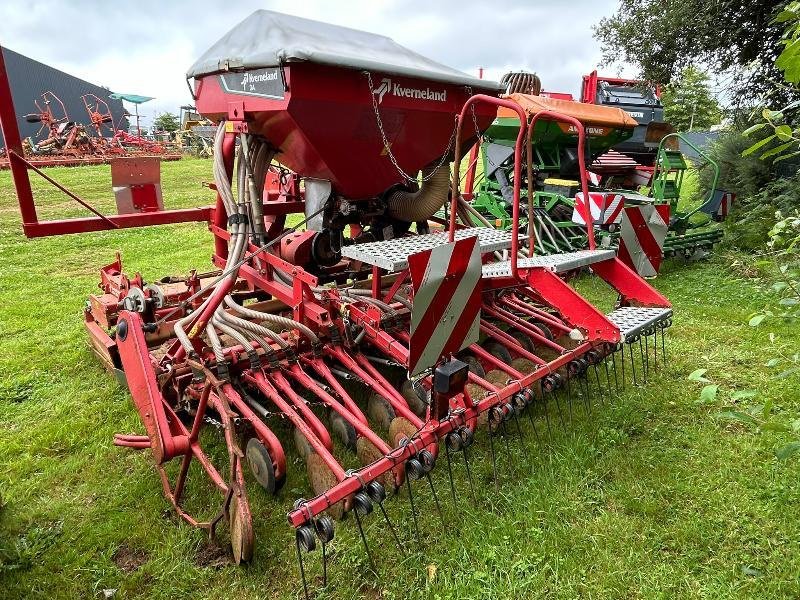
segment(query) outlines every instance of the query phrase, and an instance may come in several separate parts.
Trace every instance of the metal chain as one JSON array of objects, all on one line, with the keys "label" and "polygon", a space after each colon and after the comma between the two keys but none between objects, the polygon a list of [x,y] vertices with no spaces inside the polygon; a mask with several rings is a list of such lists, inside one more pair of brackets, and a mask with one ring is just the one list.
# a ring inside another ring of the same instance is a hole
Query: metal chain
[{"label": "metal chain", "polygon": [[[380,114],[370,71],[363,71],[367,78],[371,100],[377,125],[385,151],[396,171],[406,180],[412,182],[420,181],[417,177],[413,177],[405,172],[400,166],[392,150],[385,131]],[[455,124],[446,150],[441,159],[431,172],[427,175],[422,176],[421,181],[424,182],[432,178],[446,162],[454,144],[458,125],[458,120],[456,116]]]},{"label": "metal chain", "polygon": [[[480,143],[483,141],[483,137],[477,122],[477,119],[475,111],[475,102],[470,105],[471,113],[476,135],[476,143]],[[473,90],[471,86],[464,86],[470,98],[474,95]]]}]

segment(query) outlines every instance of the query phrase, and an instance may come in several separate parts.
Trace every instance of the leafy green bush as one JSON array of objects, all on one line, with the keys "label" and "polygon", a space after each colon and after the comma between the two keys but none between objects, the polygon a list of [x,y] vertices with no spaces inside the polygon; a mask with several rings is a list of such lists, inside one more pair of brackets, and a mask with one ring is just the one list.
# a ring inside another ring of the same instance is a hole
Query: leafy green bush
[{"label": "leafy green bush", "polygon": [[755,193],[738,195],[734,208],[726,224],[726,244],[743,249],[766,251],[771,237],[770,233],[774,228],[777,220],[792,214],[800,204],[800,172],[790,177],[778,178],[765,184]]}]

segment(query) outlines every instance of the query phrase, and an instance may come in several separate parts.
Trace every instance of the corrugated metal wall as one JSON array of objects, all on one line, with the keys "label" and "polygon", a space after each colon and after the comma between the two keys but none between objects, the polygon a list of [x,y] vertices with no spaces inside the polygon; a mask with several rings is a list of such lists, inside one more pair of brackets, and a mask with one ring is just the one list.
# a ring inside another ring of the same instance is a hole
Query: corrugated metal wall
[{"label": "corrugated metal wall", "polygon": [[[86,124],[90,122],[81,96],[88,93],[93,93],[107,102],[114,117],[114,121],[117,128],[128,130],[128,122],[124,116],[124,108],[120,100],[113,100],[108,97],[111,91],[58,70],[3,47],[3,51],[21,136],[23,138],[36,135],[40,125],[26,122],[23,118],[25,114],[38,112],[34,103],[44,91],[52,91],[63,101],[70,120]],[[1,131],[0,133],[0,145],[4,145]],[[54,115],[58,118],[57,109],[52,108]]]}]

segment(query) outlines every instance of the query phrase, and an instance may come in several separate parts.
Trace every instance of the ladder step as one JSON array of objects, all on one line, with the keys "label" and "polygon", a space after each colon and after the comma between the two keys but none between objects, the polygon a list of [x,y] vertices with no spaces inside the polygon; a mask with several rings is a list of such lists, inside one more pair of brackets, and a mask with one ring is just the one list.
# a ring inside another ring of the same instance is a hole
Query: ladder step
[{"label": "ladder step", "polygon": [[[586,250],[548,255],[541,255],[518,259],[517,263],[518,269],[544,268],[556,273],[561,273],[613,258],[617,253],[613,250]],[[505,260],[484,265],[482,277],[486,279],[507,277],[511,276],[511,260]]]},{"label": "ladder step", "polygon": [[[384,269],[390,272],[398,272],[408,268],[408,256],[448,243],[449,236],[447,231],[421,235],[413,235],[382,241],[346,246],[342,249],[342,256]],[[455,240],[477,236],[479,241],[481,253],[491,252],[511,248],[512,232],[508,230],[501,230],[485,227],[462,228],[456,231]],[[519,239],[524,239],[527,235],[519,233]]]},{"label": "ladder step", "polygon": [[664,323],[664,326],[670,326],[673,313],[672,308],[627,307],[620,307],[608,314],[607,318],[619,328],[623,341],[629,340],[657,325]]}]

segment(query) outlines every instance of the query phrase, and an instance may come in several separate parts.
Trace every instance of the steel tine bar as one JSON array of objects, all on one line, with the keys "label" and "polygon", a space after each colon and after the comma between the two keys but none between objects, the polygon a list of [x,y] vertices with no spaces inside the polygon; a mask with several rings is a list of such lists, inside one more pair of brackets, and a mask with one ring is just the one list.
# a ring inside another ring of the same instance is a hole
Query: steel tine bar
[{"label": "steel tine bar", "polygon": [[501,422],[502,432],[502,436],[506,447],[507,455],[512,453],[511,452],[508,433],[505,418]]},{"label": "steel tine bar", "polygon": [[515,422],[519,437],[520,441],[524,448],[526,454],[529,454],[529,449],[527,443],[523,435],[522,429],[519,420],[516,410],[514,410],[513,417]]},{"label": "steel tine bar", "polygon": [[387,524],[397,545],[399,550],[405,553],[405,547],[402,545],[398,535],[394,526],[388,516],[388,514],[384,506],[382,501],[377,503],[382,513],[383,517]]},{"label": "steel tine bar", "polygon": [[360,535],[363,544],[370,564],[371,569],[377,574],[377,572],[367,541],[365,534],[358,511],[358,509],[353,509],[357,525]]},{"label": "steel tine bar", "polygon": [[557,407],[558,417],[559,415],[559,420],[562,426],[562,429],[566,431],[566,426],[558,396],[558,391],[556,388],[552,393],[553,398]]},{"label": "steel tine bar", "polygon": [[448,474],[451,492],[453,503],[455,507],[456,503],[457,505],[455,488],[453,477],[451,459],[451,455],[450,451],[449,446],[445,440],[444,447],[445,445],[445,452],[447,463]]},{"label": "steel tine bar", "polygon": [[654,369],[657,373],[658,369],[658,350],[657,341],[658,331],[655,325],[653,329],[653,333],[654,341],[653,339],[654,359],[653,363],[654,365]]},{"label": "steel tine bar", "polygon": [[323,572],[323,587],[327,585],[327,562],[326,543],[321,541],[322,550]]},{"label": "steel tine bar", "polygon": [[634,386],[637,385],[636,377],[636,373],[633,354],[632,344],[628,344],[629,350],[629,354],[631,362],[631,368],[632,372],[633,384]]},{"label": "steel tine bar", "polygon": [[468,447],[464,445],[463,452],[465,462],[465,466],[468,478],[468,481],[473,502],[473,504],[477,504],[472,475],[470,466],[469,464]]},{"label": "steel tine bar", "polygon": [[406,473],[406,481],[410,504],[413,520],[415,532],[416,537],[418,546],[421,546],[421,541],[417,518],[413,497],[413,493],[411,484],[410,479]]},{"label": "steel tine bar", "polygon": [[435,489],[430,473],[426,473],[425,475],[430,487],[437,511],[439,516],[443,526],[445,523],[444,515],[439,502],[438,495]]},{"label": "steel tine bar", "polygon": [[547,401],[541,380],[540,378],[539,382],[542,401],[543,412],[545,419],[547,429],[548,433],[548,439],[552,442],[552,432],[550,423],[549,416],[547,409]]},{"label": "steel tine bar", "polygon": [[304,563],[302,556],[302,553],[299,540],[296,538],[295,542],[297,554],[298,563],[301,576],[301,580],[303,585],[304,595],[306,600],[310,600],[305,572]]},{"label": "steel tine bar", "polygon": [[537,429],[535,423],[533,415],[534,405],[529,405],[525,412],[527,414],[533,430],[538,446],[541,447],[542,443]]},{"label": "steel tine bar", "polygon": [[574,422],[573,406],[572,402],[571,381],[570,383],[571,375],[568,367],[567,366],[566,373],[564,391],[568,404],[568,410],[570,425]]},{"label": "steel tine bar", "polygon": [[490,446],[491,457],[492,461],[493,473],[493,477],[496,491],[498,487],[498,480],[497,471],[496,458],[493,440],[494,436],[491,429],[491,421],[487,422],[488,427]]},{"label": "steel tine bar", "polygon": [[614,374],[614,378],[615,388],[618,393],[620,390],[617,370],[616,359],[616,354],[618,351],[615,347],[611,354],[612,364],[612,369]]},{"label": "steel tine bar", "polygon": [[591,396],[590,392],[588,370],[588,365],[587,368],[582,375],[580,379],[582,388],[582,392],[585,392],[585,402],[588,409],[591,413]]},{"label": "steel tine bar", "polygon": [[602,385],[600,381],[599,373],[596,362],[592,366],[598,386],[598,392],[601,404],[606,404],[603,398],[603,394]]},{"label": "steel tine bar", "polygon": [[613,394],[611,387],[610,375],[610,371],[608,363],[608,356],[604,356],[603,363],[606,379],[606,383],[609,394],[609,398],[611,398]]}]

